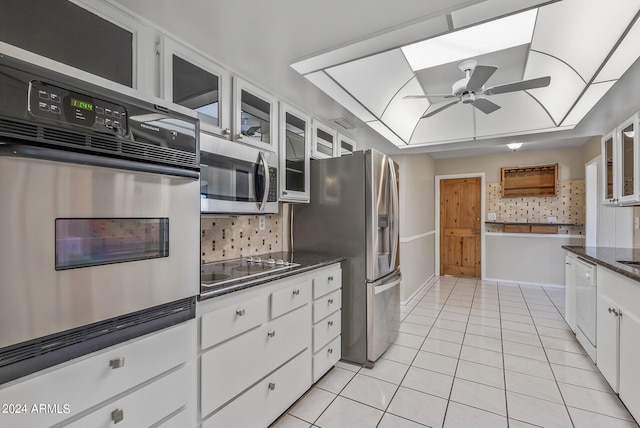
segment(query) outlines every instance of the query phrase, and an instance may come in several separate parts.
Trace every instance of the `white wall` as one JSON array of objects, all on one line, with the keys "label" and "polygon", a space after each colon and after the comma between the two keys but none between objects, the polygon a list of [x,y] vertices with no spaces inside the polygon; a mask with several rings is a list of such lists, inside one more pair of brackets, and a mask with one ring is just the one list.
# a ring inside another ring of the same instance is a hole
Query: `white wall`
[{"label": "white wall", "polygon": [[408,155],[392,156],[399,166],[400,200],[400,260],[403,279],[401,285],[401,301],[406,302],[435,274],[435,230],[434,205],[434,161],[428,154]]}]

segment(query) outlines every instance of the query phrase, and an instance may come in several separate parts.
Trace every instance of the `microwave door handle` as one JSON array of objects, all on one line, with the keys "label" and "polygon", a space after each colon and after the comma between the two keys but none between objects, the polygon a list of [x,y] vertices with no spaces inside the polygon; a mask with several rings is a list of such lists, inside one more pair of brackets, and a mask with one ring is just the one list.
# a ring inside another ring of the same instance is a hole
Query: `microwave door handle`
[{"label": "microwave door handle", "polygon": [[[270,185],[269,170],[268,164],[265,156],[263,151],[259,151],[259,160],[263,165],[265,173],[265,187],[263,191],[263,198],[261,202],[259,207],[259,211],[263,211],[267,202],[268,198]],[[257,188],[256,191],[257,193]]]},{"label": "microwave door handle", "polygon": [[391,187],[393,214],[392,220],[393,222],[393,231],[391,237],[393,241],[393,248],[389,265],[395,269],[397,267],[395,263],[397,255],[399,236],[399,198],[397,184],[397,177],[394,163],[392,158],[388,157],[388,161],[391,179]]}]

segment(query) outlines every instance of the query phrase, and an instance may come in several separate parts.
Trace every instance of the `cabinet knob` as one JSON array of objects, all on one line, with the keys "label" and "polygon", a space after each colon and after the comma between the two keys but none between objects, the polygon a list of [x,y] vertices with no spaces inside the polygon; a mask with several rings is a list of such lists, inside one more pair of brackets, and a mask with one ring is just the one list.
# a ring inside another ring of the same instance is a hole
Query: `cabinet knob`
[{"label": "cabinet knob", "polygon": [[289,193],[285,190],[283,190],[282,193],[283,195],[287,195]]},{"label": "cabinet knob", "polygon": [[333,349],[332,348],[328,348],[327,352],[329,353],[327,354],[332,354],[333,353]]},{"label": "cabinet knob", "polygon": [[335,301],[331,298],[329,299],[328,300],[328,304],[333,304],[334,302]]},{"label": "cabinet knob", "polygon": [[328,282],[330,282],[334,280],[334,277],[333,276],[329,276],[328,278]]},{"label": "cabinet knob", "polygon": [[236,135],[236,137],[239,141],[240,140],[243,138],[243,134],[239,133]]},{"label": "cabinet knob", "polygon": [[268,337],[272,337],[271,338],[275,336],[276,334],[275,330],[272,330],[267,333]]},{"label": "cabinet knob", "polygon": [[118,358],[110,360],[109,365],[112,369],[117,369],[123,367],[125,363],[125,359],[124,357],[122,358]]},{"label": "cabinet knob", "polygon": [[334,322],[332,321],[328,321],[328,325],[329,327],[333,326]]},{"label": "cabinet knob", "polygon": [[222,130],[222,134],[226,136],[230,135],[231,133],[230,129],[228,128],[226,128]]},{"label": "cabinet knob", "polygon": [[294,290],[293,291],[293,295],[297,296],[298,295],[300,294],[300,290],[298,289]]},{"label": "cabinet knob", "polygon": [[122,409],[116,409],[111,412],[111,418],[114,424],[116,424],[124,420],[124,413]]},{"label": "cabinet knob", "polygon": [[272,391],[275,390],[276,384],[274,383],[269,383],[268,385],[268,389]]},{"label": "cabinet knob", "polygon": [[245,309],[239,309],[237,310],[236,311],[236,315],[239,316],[244,316],[245,314]]}]

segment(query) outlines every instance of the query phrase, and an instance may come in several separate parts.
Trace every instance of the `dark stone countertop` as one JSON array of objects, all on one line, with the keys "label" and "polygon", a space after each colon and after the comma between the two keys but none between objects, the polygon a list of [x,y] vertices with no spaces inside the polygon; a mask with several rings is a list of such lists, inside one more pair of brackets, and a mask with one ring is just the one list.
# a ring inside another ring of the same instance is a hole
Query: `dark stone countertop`
[{"label": "dark stone countertop", "polygon": [[288,270],[276,272],[259,278],[238,283],[230,284],[221,288],[208,287],[203,283],[199,297],[200,301],[231,293],[237,291],[257,286],[316,269],[342,262],[345,258],[341,256],[330,255],[306,252],[275,252],[267,254],[259,255],[264,259],[272,258],[285,260],[299,265]]},{"label": "dark stone countertop", "polygon": [[[602,266],[636,281],[640,282],[640,249],[624,248],[592,247],[570,246],[561,247],[575,254],[588,261]],[[639,263],[636,267],[621,263],[618,261],[636,261]]]}]

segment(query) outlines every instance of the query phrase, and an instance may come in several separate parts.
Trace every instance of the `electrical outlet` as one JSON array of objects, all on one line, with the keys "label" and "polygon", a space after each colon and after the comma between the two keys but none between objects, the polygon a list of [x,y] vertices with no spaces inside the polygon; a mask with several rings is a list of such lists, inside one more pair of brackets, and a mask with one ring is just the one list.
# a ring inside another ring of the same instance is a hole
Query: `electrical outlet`
[{"label": "electrical outlet", "polygon": [[497,219],[496,213],[488,213],[487,218],[488,221],[496,221],[496,217]]},{"label": "electrical outlet", "polygon": [[556,223],[557,221],[557,217],[547,217],[548,224],[549,223]]},{"label": "electrical outlet", "polygon": [[259,223],[259,230],[261,231],[265,230],[265,217],[264,215],[260,215],[259,217],[258,215]]}]

